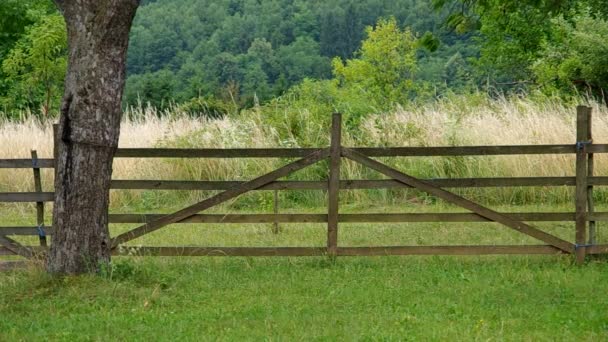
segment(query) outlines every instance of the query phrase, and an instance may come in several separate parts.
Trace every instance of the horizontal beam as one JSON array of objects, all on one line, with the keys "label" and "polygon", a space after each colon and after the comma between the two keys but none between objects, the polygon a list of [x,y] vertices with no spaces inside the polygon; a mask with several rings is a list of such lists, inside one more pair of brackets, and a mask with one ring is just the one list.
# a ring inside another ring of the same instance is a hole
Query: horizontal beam
[{"label": "horizontal beam", "polygon": [[[576,154],[576,147],[572,143],[564,145],[523,145],[489,146],[427,147],[397,147],[375,148],[353,148],[358,152],[370,157],[413,156],[463,156],[506,155],[553,154]],[[115,158],[294,158],[303,157],[318,149],[312,148],[253,148],[231,149],[196,149],[125,148],[117,150]],[[588,148],[588,153],[608,153],[608,145],[602,144],[594,144]]]},{"label": "horizontal beam", "polygon": [[0,193],[0,202],[51,202],[54,200],[54,193],[50,192],[44,192],[40,193],[36,192],[20,192],[16,193]]},{"label": "horizontal beam", "polygon": [[600,245],[596,245],[588,247],[587,248],[587,254],[608,254],[608,244],[602,244]]},{"label": "horizontal beam", "polygon": [[160,148],[123,148],[116,151],[115,158],[296,158],[305,157],[321,149],[322,148],[259,148],[225,149],[182,149]]},{"label": "horizontal beam", "polygon": [[[11,236],[30,236],[34,235],[38,236],[39,234],[38,228],[30,226],[25,226],[21,227],[0,227],[0,235]],[[44,227],[44,231],[45,235],[52,235],[54,230],[50,227]]]},{"label": "horizontal beam", "polygon": [[[450,213],[380,214],[339,214],[339,222],[344,223],[423,223],[441,222],[452,223],[460,222],[481,223],[490,221],[475,214],[465,213]],[[290,224],[303,223],[327,223],[327,214],[245,214],[241,215],[197,215],[178,223],[183,224],[253,224],[276,223]],[[575,213],[509,213],[505,215],[513,219],[530,222],[575,222]],[[163,216],[162,214],[109,214],[110,223],[117,224],[140,224],[155,220]],[[37,227],[25,226],[23,227],[0,227],[0,235],[13,236],[37,236],[39,233]],[[597,212],[589,215],[588,221],[608,221],[608,212]],[[48,226],[44,228],[45,235],[53,235],[53,228]]]},{"label": "horizontal beam", "polygon": [[[393,247],[339,247],[336,252],[340,256],[377,256],[400,255],[498,255],[521,254],[546,254],[553,255],[562,254],[558,248],[545,245],[531,245],[529,246],[415,246]],[[284,256],[322,256],[327,255],[327,249],[323,247],[133,247],[121,246],[113,251],[114,255],[134,256],[180,256],[184,257],[205,256],[244,256],[261,257]]]},{"label": "horizontal beam", "polygon": [[[572,154],[576,153],[576,146],[571,143],[566,145],[517,145],[495,146],[467,146],[445,147],[397,147],[375,148],[351,148],[355,151],[370,157],[395,157],[400,156],[405,157],[446,156],[476,156],[499,155],[531,155],[554,154]],[[608,145],[602,144],[595,144],[588,147],[587,153],[608,153]]]},{"label": "horizontal beam", "polygon": [[7,248],[0,246],[0,256],[17,256],[17,254]]},{"label": "horizontal beam", "polygon": [[24,269],[31,265],[31,261],[3,261],[5,262],[0,261],[0,272],[4,272],[9,271],[20,269]]},{"label": "horizontal beam", "polygon": [[[371,157],[410,156],[466,156],[534,154],[572,154],[576,153],[575,145],[507,145],[505,146],[478,146],[434,147],[416,147],[354,148],[354,150]],[[160,148],[123,148],[116,151],[115,158],[122,158],[294,158],[303,157],[313,152],[319,148],[252,148],[230,149],[182,149]],[[31,159],[0,159],[0,168],[33,168]],[[587,153],[608,153],[608,144],[593,144],[587,148]],[[37,168],[54,168],[54,159],[38,159]]]},{"label": "horizontal beam", "polygon": [[326,255],[326,248],[304,247],[136,247],[120,246],[112,251],[114,255],[135,256],[182,256],[186,257],[203,256],[255,256],[262,257],[285,256],[321,256]]},{"label": "horizontal beam", "polygon": [[563,254],[563,252],[555,247],[547,245],[529,245],[527,246],[415,246],[393,247],[362,247],[338,248],[338,255],[343,256],[377,256],[400,255],[502,255],[525,254]]},{"label": "horizontal beam", "polygon": [[[346,223],[368,223],[431,222],[491,222],[475,214],[469,213],[409,213],[404,214],[382,213],[370,213],[368,214],[339,214],[339,222]],[[177,223],[191,223],[237,224],[271,223],[327,223],[327,214],[254,214],[200,215],[193,216]],[[515,220],[533,222],[554,222],[575,221],[575,213],[502,213],[506,216]],[[110,214],[109,218],[110,222],[115,224],[144,223],[153,221],[165,215],[162,214]],[[599,212],[589,215],[589,221],[608,221],[608,212]]]},{"label": "horizontal beam", "polygon": [[[505,177],[503,178],[467,178],[445,179],[427,179],[426,182],[444,188],[472,188],[495,187],[521,187],[544,186],[576,186],[576,177]],[[180,181],[158,180],[113,180],[110,187],[115,190],[226,190],[245,183],[238,181]],[[344,180],[339,183],[342,190],[373,189],[408,188],[412,188],[400,182],[392,180]],[[256,190],[328,190],[327,181],[276,181]],[[608,184],[608,177],[589,177],[589,185],[603,186]]]},{"label": "horizontal beam", "polygon": [[[575,177],[524,177],[522,178],[481,178],[459,179],[441,179],[427,180],[434,185],[447,188],[499,187],[520,186],[574,186]],[[118,190],[134,189],[147,190],[227,190],[244,183],[236,181],[168,181],[146,180],[113,180],[111,189]],[[341,190],[396,188],[411,188],[399,182],[391,180],[346,180],[341,182]],[[258,190],[327,190],[327,182],[321,181],[278,181],[262,187]],[[0,193],[0,202],[53,202],[55,193],[49,192],[38,193],[34,192],[12,192],[10,193]],[[589,185],[602,186],[608,185],[608,177],[589,177]]]},{"label": "horizontal beam", "polygon": [[[28,169],[34,168],[34,166],[31,159],[0,159],[0,169],[7,168],[21,169],[22,168],[30,168]],[[38,168],[54,168],[54,159],[38,159],[36,166]]]}]

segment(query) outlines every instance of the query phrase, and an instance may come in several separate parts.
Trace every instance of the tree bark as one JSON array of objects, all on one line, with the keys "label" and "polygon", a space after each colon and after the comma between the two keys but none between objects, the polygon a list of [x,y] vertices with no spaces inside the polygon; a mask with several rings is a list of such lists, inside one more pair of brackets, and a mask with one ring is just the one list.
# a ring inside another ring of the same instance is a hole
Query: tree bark
[{"label": "tree bark", "polygon": [[48,260],[48,270],[53,273],[74,274],[97,272],[102,266],[110,262],[110,239],[108,225],[109,186],[111,180],[113,157],[117,147],[122,113],[121,104],[126,72],[126,54],[131,25],[140,0],[54,0],[66,20],[68,36],[69,58],[58,132],[55,177],[55,197],[53,217],[53,226],[55,230]]}]

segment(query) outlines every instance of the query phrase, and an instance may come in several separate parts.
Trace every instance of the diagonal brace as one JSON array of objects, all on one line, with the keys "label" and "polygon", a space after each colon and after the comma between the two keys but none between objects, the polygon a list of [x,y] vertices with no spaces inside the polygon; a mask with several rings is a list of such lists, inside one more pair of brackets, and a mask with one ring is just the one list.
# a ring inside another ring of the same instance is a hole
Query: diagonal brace
[{"label": "diagonal brace", "polygon": [[121,244],[132,240],[157,230],[171,224],[176,223],[191,217],[202,211],[225,202],[250,191],[257,189],[274,181],[329,157],[329,149],[320,149],[303,158],[250,181],[241,184],[198,203],[174,213],[164,216],[118,236],[112,239],[111,248],[114,249]]},{"label": "diagonal brace", "polygon": [[500,223],[515,230],[535,238],[560,249],[565,252],[570,253],[574,253],[574,245],[569,242],[542,231],[523,222],[514,220],[502,214],[473,202],[460,196],[403,173],[382,163],[374,160],[360,153],[348,148],[342,148],[342,154],[343,156],[364,165],[400,182],[435,196],[449,202],[471,211],[489,220]]},{"label": "diagonal brace", "polygon": [[4,235],[0,235],[0,246],[3,246],[11,251],[16,254],[25,258],[32,258],[34,255],[32,251],[28,248],[22,245],[16,241]]}]

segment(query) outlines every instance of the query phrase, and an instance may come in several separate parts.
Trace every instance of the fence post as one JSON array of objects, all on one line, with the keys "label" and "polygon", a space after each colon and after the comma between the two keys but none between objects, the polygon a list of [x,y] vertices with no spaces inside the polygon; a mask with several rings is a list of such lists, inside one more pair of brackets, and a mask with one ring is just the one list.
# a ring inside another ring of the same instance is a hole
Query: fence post
[{"label": "fence post", "polygon": [[583,264],[586,256],[587,232],[587,223],[588,217],[587,213],[588,207],[588,168],[587,149],[589,134],[589,129],[590,107],[580,106],[577,109],[577,131],[576,154],[576,236],[575,251],[577,264]]},{"label": "fence post", "polygon": [[328,253],[329,257],[336,257],[338,253],[338,228],[340,177],[341,149],[341,113],[334,113],[332,116],[331,139],[330,154],[330,170],[328,186],[328,239],[327,243]]},{"label": "fence post", "polygon": [[275,221],[273,224],[273,233],[275,234],[279,234],[280,232],[280,226],[278,220],[279,219],[275,216],[279,214],[279,192],[278,190],[274,190],[274,198],[273,209],[275,217]]},{"label": "fence post", "polygon": [[58,144],[59,136],[58,138],[59,131],[58,124],[53,124],[53,154],[54,170],[58,169],[57,168],[58,148]]},{"label": "fence post", "polygon": [[[47,246],[47,241],[46,234],[44,230],[44,202],[36,202],[37,216],[37,227],[39,236],[40,246],[45,247]],[[32,150],[31,153],[34,181],[35,193],[42,193],[41,172],[38,163],[38,156],[36,150]]]},{"label": "fence post", "polygon": [[[588,121],[587,140],[589,142],[588,146],[592,145],[593,141],[593,126],[592,121],[593,117],[592,108],[587,108]],[[594,200],[593,193],[594,189],[593,185],[588,185],[587,191],[588,211],[588,215],[593,215],[595,211],[594,206]],[[596,221],[589,221],[589,237],[588,244],[592,245],[596,244]],[[588,168],[588,177],[594,177],[594,153],[587,153],[588,163],[587,161]]]}]

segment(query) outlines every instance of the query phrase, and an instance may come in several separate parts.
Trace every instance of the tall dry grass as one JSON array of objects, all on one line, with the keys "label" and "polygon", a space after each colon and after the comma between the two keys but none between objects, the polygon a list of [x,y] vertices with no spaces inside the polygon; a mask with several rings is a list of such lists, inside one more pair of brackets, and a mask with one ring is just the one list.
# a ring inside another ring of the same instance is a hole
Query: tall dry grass
[{"label": "tall dry grass", "polygon": [[[389,114],[372,114],[363,119],[357,127],[351,127],[344,135],[344,144],[352,146],[420,146],[549,144],[569,144],[575,142],[575,107],[558,101],[537,102],[527,99],[486,99],[472,103],[466,100],[450,99],[415,108],[401,108]],[[295,116],[274,112],[270,114],[259,108],[235,117],[213,120],[192,118],[177,112],[158,113],[150,108],[129,110],[121,129],[120,147],[210,147],[214,148],[247,147],[324,146],[328,144],[330,115],[322,116],[307,110],[302,110]],[[567,155],[542,156],[432,157],[393,158],[387,162],[416,176],[427,178],[452,177],[561,176],[574,175],[574,157]],[[286,162],[283,160],[220,159],[192,160],[167,159],[153,160],[116,159],[114,167],[114,179],[244,180],[264,173]],[[52,155],[52,128],[50,122],[40,122],[32,118],[17,122],[0,122],[0,158],[29,158],[31,148],[37,150],[40,157],[46,158]],[[535,201],[566,202],[571,198],[569,188],[516,188],[492,190],[462,190],[464,194],[489,202],[526,203]],[[173,192],[117,191],[112,193],[113,207],[132,207],[146,203],[153,206],[168,202],[190,201],[209,195],[203,192]],[[416,192],[401,190],[348,192],[344,198],[348,201],[396,201],[422,196]],[[31,191],[33,187],[31,170],[0,170],[0,191]],[[593,103],[594,111],[593,125],[595,142],[608,143],[608,109]],[[377,174],[353,163],[345,162],[342,177],[350,179],[380,178]],[[293,175],[292,179],[323,179],[327,172],[323,164]],[[291,194],[284,195],[288,201],[314,203],[323,200],[323,193]],[[597,157],[596,174],[605,175],[608,171],[608,163],[602,155]],[[266,201],[263,194],[240,203],[245,206]],[[52,172],[46,170],[43,183],[48,190],[52,185]],[[602,190],[597,195],[608,198]]]}]

